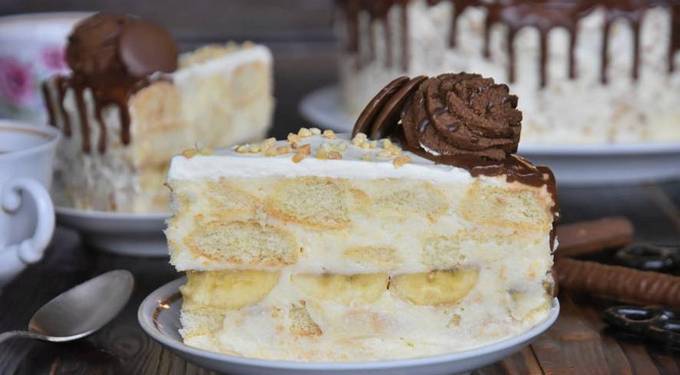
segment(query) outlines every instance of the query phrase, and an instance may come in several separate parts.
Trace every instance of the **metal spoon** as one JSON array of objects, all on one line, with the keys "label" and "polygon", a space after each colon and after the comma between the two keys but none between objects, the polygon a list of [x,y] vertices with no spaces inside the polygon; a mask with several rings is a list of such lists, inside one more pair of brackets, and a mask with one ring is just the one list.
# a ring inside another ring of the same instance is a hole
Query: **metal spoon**
[{"label": "metal spoon", "polygon": [[9,331],[0,334],[0,343],[11,338],[30,338],[53,342],[63,342],[75,340],[86,336],[96,331],[105,325],[117,315],[127,303],[132,292],[134,283],[133,275],[129,271],[123,270],[115,270],[100,275],[81,284],[61,294],[43,306],[34,314],[29,323],[27,331]]}]

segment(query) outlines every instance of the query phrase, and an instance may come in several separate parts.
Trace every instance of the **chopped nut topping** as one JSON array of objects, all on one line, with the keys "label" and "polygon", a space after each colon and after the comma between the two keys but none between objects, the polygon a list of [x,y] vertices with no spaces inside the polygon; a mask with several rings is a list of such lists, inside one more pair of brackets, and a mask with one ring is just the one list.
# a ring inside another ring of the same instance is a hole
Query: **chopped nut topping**
[{"label": "chopped nut topping", "polygon": [[340,152],[336,151],[329,151],[327,154],[328,159],[335,160],[340,160],[342,159],[342,155]]},{"label": "chopped nut topping", "polygon": [[300,153],[306,155],[310,155],[311,153],[311,146],[310,144],[306,144],[298,148],[298,153]]},{"label": "chopped nut topping", "polygon": [[297,152],[299,153],[294,154],[293,158],[292,156],[292,160],[294,163],[298,163],[304,159],[304,158],[308,155]]},{"label": "chopped nut topping", "polygon": [[327,129],[323,131],[323,137],[329,139],[335,139],[336,137],[336,135],[334,131],[329,129]]},{"label": "chopped nut topping", "polygon": [[273,147],[269,147],[264,150],[264,155],[268,157],[276,156],[278,155],[277,150],[277,149]]},{"label": "chopped nut topping", "polygon": [[366,134],[362,133],[357,133],[353,139],[352,140],[352,144],[356,146],[359,146],[364,143],[368,141]]},{"label": "chopped nut topping", "polygon": [[312,135],[319,135],[321,134],[321,130],[318,128],[310,128],[310,131]]},{"label": "chopped nut topping", "polygon": [[398,168],[410,162],[411,161],[410,157],[403,155],[405,156],[400,156],[394,159],[393,162],[394,166],[397,168]]},{"label": "chopped nut topping", "polygon": [[300,142],[300,138],[297,134],[293,133],[289,133],[287,137],[288,143],[292,145],[294,146],[292,147],[296,147],[298,142]]},{"label": "chopped nut topping", "polygon": [[302,138],[305,138],[311,136],[312,134],[309,128],[300,128],[298,132],[298,136]]},{"label": "chopped nut topping", "polygon": [[256,153],[260,152],[260,150],[259,146],[248,144],[243,144],[245,145],[240,145],[236,147],[235,151],[238,153]]},{"label": "chopped nut topping", "polygon": [[281,155],[286,154],[292,152],[292,150],[290,146],[280,146],[275,148],[278,155]]},{"label": "chopped nut topping", "polygon": [[276,138],[272,137],[271,137],[269,138],[268,138],[262,142],[262,147],[265,149],[275,144],[276,142]]},{"label": "chopped nut topping", "polygon": [[320,147],[317,151],[316,155],[315,156],[317,159],[324,160],[328,159],[328,151]]},{"label": "chopped nut topping", "polygon": [[186,149],[181,152],[181,155],[185,157],[186,158],[191,158],[198,154],[198,150],[196,149]]}]

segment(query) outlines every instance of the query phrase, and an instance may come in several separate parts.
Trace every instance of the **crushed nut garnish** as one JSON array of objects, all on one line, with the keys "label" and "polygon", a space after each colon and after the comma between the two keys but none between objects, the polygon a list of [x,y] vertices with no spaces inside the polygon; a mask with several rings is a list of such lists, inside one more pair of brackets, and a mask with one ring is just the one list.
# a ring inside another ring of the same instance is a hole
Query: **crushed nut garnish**
[{"label": "crushed nut garnish", "polygon": [[334,131],[329,129],[327,129],[323,131],[323,137],[329,139],[335,139],[336,137],[336,135]]},{"label": "crushed nut garnish", "polygon": [[286,154],[292,152],[292,150],[290,146],[280,146],[275,148],[278,155],[281,155]]},{"label": "crushed nut garnish", "polygon": [[289,133],[287,137],[287,140],[289,144],[293,145],[295,148],[300,141],[300,137],[297,134],[293,133]]},{"label": "crushed nut garnish", "polygon": [[411,158],[407,156],[403,155],[398,157],[393,160],[393,165],[397,168],[398,168],[410,162],[411,160]]},{"label": "crushed nut garnish", "polygon": [[242,145],[240,145],[236,147],[235,151],[238,153],[256,153],[260,152],[260,147],[256,145],[246,144]]},{"label": "crushed nut garnish", "polygon": [[182,153],[180,154],[186,158],[191,158],[198,154],[200,152],[196,149],[186,149],[181,152]]},{"label": "crushed nut garnish", "polygon": [[300,153],[306,155],[310,155],[311,153],[311,146],[310,144],[306,144],[298,148],[298,153]]},{"label": "crushed nut garnish", "polygon": [[321,134],[321,130],[318,128],[310,128],[310,131],[312,135],[319,135]]},{"label": "crushed nut garnish", "polygon": [[302,153],[301,153],[297,152],[299,153],[294,154],[292,158],[292,160],[294,163],[298,163],[304,159],[307,155]]},{"label": "crushed nut garnish", "polygon": [[353,138],[352,140],[352,144],[356,146],[359,146],[364,143],[368,141],[366,134],[362,133],[357,133]]},{"label": "crushed nut garnish", "polygon": [[271,137],[269,138],[268,138],[262,142],[262,146],[264,149],[268,148],[276,143],[276,138],[272,137]]},{"label": "crushed nut garnish", "polygon": [[340,160],[342,159],[342,155],[340,152],[336,151],[329,151],[327,154],[327,158],[333,160]]},{"label": "crushed nut garnish", "polygon": [[312,134],[309,128],[300,128],[297,134],[299,137],[304,138],[311,136]]}]

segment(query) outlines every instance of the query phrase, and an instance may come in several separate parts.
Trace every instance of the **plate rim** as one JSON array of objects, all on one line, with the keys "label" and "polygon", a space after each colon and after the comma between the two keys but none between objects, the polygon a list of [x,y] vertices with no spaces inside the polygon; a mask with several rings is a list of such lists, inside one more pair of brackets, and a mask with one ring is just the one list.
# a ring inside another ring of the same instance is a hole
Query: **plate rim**
[{"label": "plate rim", "polygon": [[138,310],[138,322],[147,335],[162,345],[172,350],[189,354],[193,356],[220,362],[253,367],[288,370],[316,371],[321,370],[335,371],[356,370],[380,370],[396,368],[408,368],[420,366],[436,365],[444,363],[469,359],[489,354],[516,346],[533,339],[550,329],[559,316],[560,306],[558,298],[554,297],[547,317],[536,325],[518,335],[478,347],[458,352],[417,358],[356,362],[307,362],[283,360],[272,360],[233,356],[192,347],[164,335],[157,329],[153,320],[153,313],[146,315],[145,310],[154,311],[157,302],[166,300],[175,293],[179,293],[179,287],[187,278],[182,277],[171,281],[159,287],[147,295],[140,304]]},{"label": "plate rim", "polygon": [[[671,154],[680,153],[680,142],[650,142],[646,143],[629,143],[607,144],[542,144],[528,143],[519,145],[519,153],[527,155],[564,156],[576,157],[577,156],[610,156],[633,155],[637,156],[646,155]],[[311,103],[320,96],[328,96],[332,95],[339,98],[339,83],[334,83],[319,87],[305,94],[298,105],[298,110],[305,119],[319,126],[324,126],[331,127],[330,124],[321,124],[320,117],[315,114],[315,110],[310,108]],[[350,129],[343,129],[344,132]]]},{"label": "plate rim", "polygon": [[97,220],[123,220],[127,221],[132,220],[165,220],[171,217],[171,213],[144,213],[122,212],[78,209],[78,208],[54,205],[55,214],[58,216],[60,215],[72,217],[96,219]]}]

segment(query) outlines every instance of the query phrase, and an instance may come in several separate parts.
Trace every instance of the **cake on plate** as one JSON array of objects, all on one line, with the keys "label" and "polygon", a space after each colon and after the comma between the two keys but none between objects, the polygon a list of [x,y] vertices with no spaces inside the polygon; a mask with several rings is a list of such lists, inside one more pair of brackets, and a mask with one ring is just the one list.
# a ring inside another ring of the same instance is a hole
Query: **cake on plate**
[{"label": "cake on plate", "polygon": [[133,17],[99,13],[86,19],[75,26],[68,40],[66,58],[72,73],[51,78],[43,84],[43,92],[49,111],[50,124],[60,128],[64,136],[58,148],[54,190],[55,199],[59,205],[81,209],[134,212],[167,212],[168,194],[163,185],[170,158],[185,148],[199,144],[205,147],[224,146],[263,138],[270,125],[273,106],[271,54],[266,47],[249,43],[206,46],[192,52],[178,55],[176,44],[169,33],[157,25]]},{"label": "cake on plate", "polygon": [[474,71],[507,83],[520,98],[519,106],[525,114],[523,144],[586,144],[668,142],[680,141],[680,44],[680,3],[674,0],[540,0],[404,0],[339,0],[337,33],[343,47],[339,64],[343,105],[350,114],[357,115],[372,93],[397,76],[424,74],[445,71]]},{"label": "cake on plate", "polygon": [[552,254],[552,229],[557,213],[554,178],[548,168],[535,166],[515,154],[520,132],[521,114],[516,108],[518,98],[508,93],[508,87],[474,74],[450,74],[433,77],[398,78],[372,98],[350,135],[304,128],[282,140],[268,139],[259,143],[243,144],[217,154],[195,148],[173,158],[166,181],[172,192],[172,213],[166,232],[172,264],[188,278],[182,287],[181,334],[186,344],[208,350],[247,357],[304,361],[356,361],[415,357],[453,352],[479,346],[523,332],[547,317],[553,299]]}]

